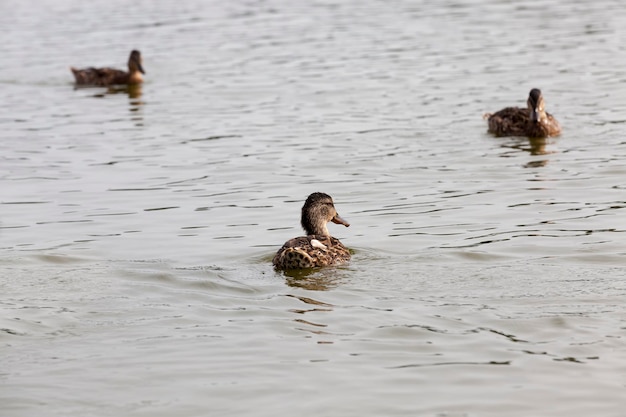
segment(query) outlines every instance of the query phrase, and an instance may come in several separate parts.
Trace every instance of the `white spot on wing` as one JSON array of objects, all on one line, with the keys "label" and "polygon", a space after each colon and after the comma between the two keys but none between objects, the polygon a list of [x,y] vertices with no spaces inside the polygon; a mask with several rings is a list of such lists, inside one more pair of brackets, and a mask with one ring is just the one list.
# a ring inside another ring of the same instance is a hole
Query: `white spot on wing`
[{"label": "white spot on wing", "polygon": [[311,245],[314,247],[325,250],[328,248],[318,240],[316,239],[311,239]]}]

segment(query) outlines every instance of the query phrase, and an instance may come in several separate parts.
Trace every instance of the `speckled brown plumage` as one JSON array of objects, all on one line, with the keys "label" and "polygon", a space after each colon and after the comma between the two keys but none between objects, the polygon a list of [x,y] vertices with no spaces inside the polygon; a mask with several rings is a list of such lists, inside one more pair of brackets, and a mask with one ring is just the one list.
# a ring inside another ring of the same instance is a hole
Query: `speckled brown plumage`
[{"label": "speckled brown plumage", "polygon": [[[349,250],[337,239],[331,236],[309,235],[294,238],[286,242],[277,253],[273,260],[273,264],[280,269],[297,269],[310,268],[322,266],[346,264],[351,258]],[[317,240],[320,244],[313,245],[312,240]],[[327,248],[325,249],[320,246],[323,245]]]},{"label": "speckled brown plumage", "polygon": [[544,109],[545,105],[543,97],[539,89],[531,89],[527,103],[527,108],[513,107],[509,107],[492,114],[486,114],[484,117],[488,119],[488,131],[497,136],[522,136],[539,138],[558,135],[562,132],[560,125],[556,119]]},{"label": "speckled brown plumage", "polygon": [[145,74],[142,64],[142,59],[139,51],[133,50],[129,56],[128,65],[129,72],[111,68],[95,68],[91,67],[82,69],[70,68],[75,78],[76,85],[87,86],[106,86],[119,85],[138,84],[143,82],[142,74]]},{"label": "speckled brown plumage", "polygon": [[349,223],[339,216],[329,195],[320,192],[309,195],[302,208],[301,224],[307,235],[294,238],[287,241],[278,251],[274,257],[272,263],[278,269],[300,269],[344,264],[350,260],[351,256],[349,251],[340,241],[329,234],[326,224],[331,221],[348,227]]}]

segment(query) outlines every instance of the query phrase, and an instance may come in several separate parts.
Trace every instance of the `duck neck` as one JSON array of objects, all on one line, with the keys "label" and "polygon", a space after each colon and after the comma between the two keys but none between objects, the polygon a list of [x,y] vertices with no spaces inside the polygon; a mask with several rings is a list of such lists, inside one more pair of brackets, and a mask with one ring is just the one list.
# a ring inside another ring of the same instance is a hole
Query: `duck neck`
[{"label": "duck neck", "polygon": [[301,219],[301,224],[307,235],[318,235],[329,236],[329,232],[327,228],[327,222],[323,221],[319,221],[319,219],[315,217],[312,218],[308,216],[303,215]]},{"label": "duck neck", "polygon": [[327,227],[326,223],[322,223],[320,224],[315,224],[307,225],[310,227],[305,227],[305,231],[307,232],[307,235],[317,235],[328,236],[330,235]]},{"label": "duck neck", "polygon": [[326,223],[322,223],[316,228],[316,232],[312,234],[319,235],[330,236],[330,234],[328,230],[327,225]]}]

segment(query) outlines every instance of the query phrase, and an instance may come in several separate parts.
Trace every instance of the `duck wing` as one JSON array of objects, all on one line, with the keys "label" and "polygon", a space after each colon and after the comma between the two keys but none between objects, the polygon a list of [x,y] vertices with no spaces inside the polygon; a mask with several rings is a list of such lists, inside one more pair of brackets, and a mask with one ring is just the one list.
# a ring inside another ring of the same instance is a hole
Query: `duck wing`
[{"label": "duck wing", "polygon": [[286,242],[277,253],[272,262],[275,267],[281,269],[300,269],[343,264],[350,260],[351,255],[348,249],[337,239],[330,236],[310,235],[294,238]]},{"label": "duck wing", "polygon": [[507,107],[493,114],[488,115],[488,131],[497,136],[526,136],[526,133],[530,118],[529,112],[527,108],[512,107]]},{"label": "duck wing", "polygon": [[129,74],[127,72],[111,68],[99,68],[89,67],[91,68],[79,69],[71,68],[75,78],[77,85],[108,86],[118,84],[125,84]]}]

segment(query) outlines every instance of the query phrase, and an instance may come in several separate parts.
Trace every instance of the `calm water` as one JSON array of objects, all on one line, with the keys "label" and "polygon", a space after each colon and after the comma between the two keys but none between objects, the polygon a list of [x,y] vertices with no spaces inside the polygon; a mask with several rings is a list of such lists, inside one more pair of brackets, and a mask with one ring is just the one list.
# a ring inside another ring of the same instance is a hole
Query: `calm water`
[{"label": "calm water", "polygon": [[[621,1],[352,1],[134,1],[6,1],[0,2],[0,289],[0,415],[5,416],[397,416],[623,416],[626,403],[626,15]],[[351,228],[330,225],[331,232],[356,252],[350,265],[291,276],[273,271],[270,258],[285,240],[300,234],[299,213],[303,200],[313,191],[329,192]],[[523,105],[531,87],[542,88],[548,107],[565,128],[561,137],[541,141],[489,137],[482,114],[510,105]],[[124,66],[133,47],[142,50],[147,82],[137,90],[74,89],[68,66]]]}]

